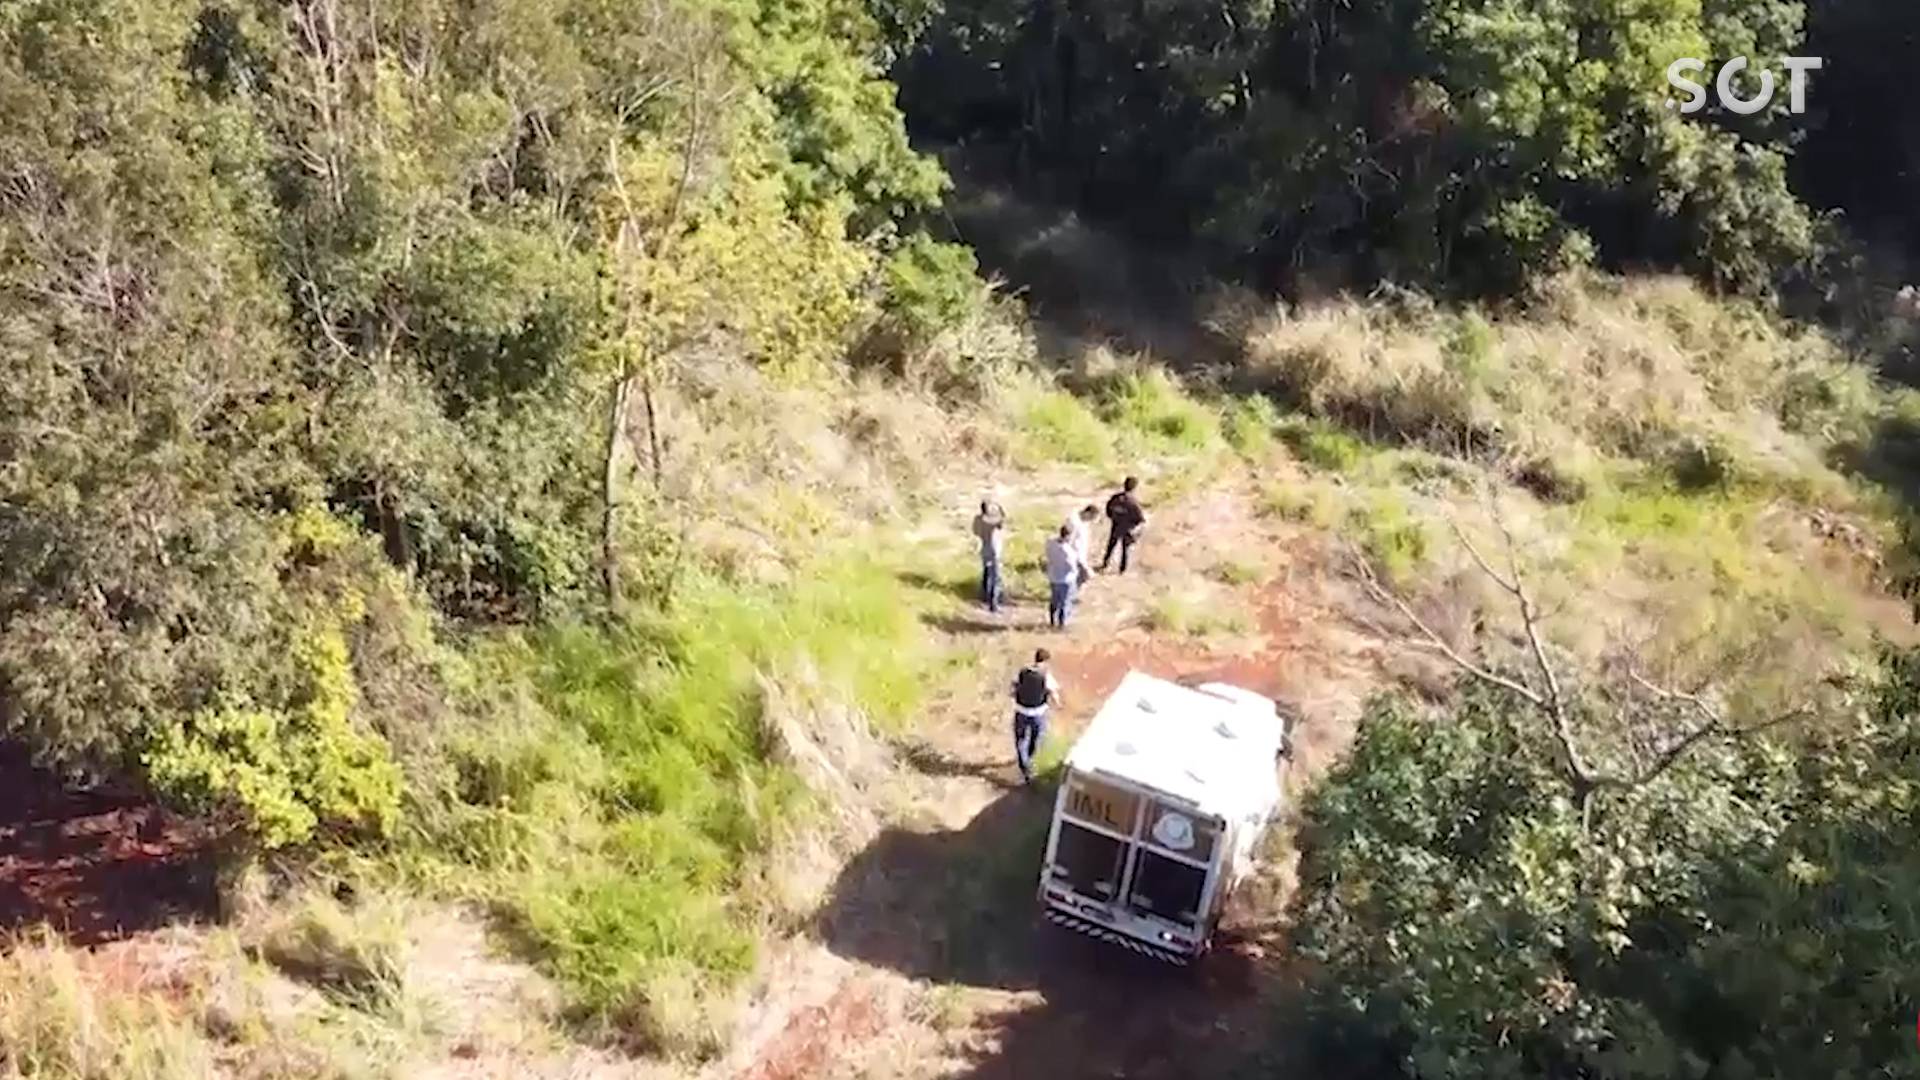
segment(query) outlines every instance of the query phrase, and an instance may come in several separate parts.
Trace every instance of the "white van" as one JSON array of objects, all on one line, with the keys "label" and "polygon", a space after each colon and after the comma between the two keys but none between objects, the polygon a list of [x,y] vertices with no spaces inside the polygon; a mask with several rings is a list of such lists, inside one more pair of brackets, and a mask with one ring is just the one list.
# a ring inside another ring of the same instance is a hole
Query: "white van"
[{"label": "white van", "polygon": [[1185,964],[1207,950],[1227,898],[1251,868],[1261,836],[1281,810],[1281,773],[1288,750],[1288,726],[1273,701],[1247,690],[1216,683],[1190,688],[1135,671],[1128,673],[1067,756],[1040,877],[1039,898],[1049,921],[1175,964]]}]

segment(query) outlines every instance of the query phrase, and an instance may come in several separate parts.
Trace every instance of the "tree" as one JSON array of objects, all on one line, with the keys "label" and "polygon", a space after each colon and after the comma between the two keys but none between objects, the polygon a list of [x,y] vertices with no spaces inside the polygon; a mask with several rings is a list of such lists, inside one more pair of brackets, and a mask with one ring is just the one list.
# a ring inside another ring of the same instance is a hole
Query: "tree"
[{"label": "tree", "polygon": [[[1920,1076],[1909,1042],[1920,982],[1912,972],[1920,914],[1905,898],[1920,881],[1912,765],[1920,745],[1916,657],[1890,654],[1881,675],[1846,685],[1786,726],[1725,716],[1704,694],[1679,694],[1629,676],[1626,700],[1595,698],[1601,679],[1572,680],[1542,638],[1518,569],[1497,571],[1475,551],[1474,559],[1509,592],[1521,613],[1522,667],[1477,659],[1432,631],[1409,604],[1372,585],[1413,626],[1419,642],[1455,663],[1462,682],[1440,716],[1393,697],[1372,703],[1351,756],[1308,801],[1297,921],[1303,950],[1316,961],[1314,999],[1329,1041],[1344,1057],[1410,1077],[1673,1077]],[[1678,709],[1636,747],[1645,710]]]}]

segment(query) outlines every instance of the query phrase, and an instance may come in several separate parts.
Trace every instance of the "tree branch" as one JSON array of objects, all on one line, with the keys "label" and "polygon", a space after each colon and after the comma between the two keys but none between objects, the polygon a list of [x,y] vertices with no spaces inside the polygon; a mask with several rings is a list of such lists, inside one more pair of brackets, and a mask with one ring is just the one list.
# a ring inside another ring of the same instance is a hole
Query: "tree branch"
[{"label": "tree branch", "polygon": [[1546,709],[1548,700],[1532,687],[1473,662],[1448,642],[1413,610],[1408,602],[1381,583],[1366,559],[1355,551],[1354,558],[1357,575],[1370,595],[1378,601],[1392,606],[1419,631],[1424,639],[1416,644],[1436,652],[1473,677],[1515,693],[1537,707]]}]

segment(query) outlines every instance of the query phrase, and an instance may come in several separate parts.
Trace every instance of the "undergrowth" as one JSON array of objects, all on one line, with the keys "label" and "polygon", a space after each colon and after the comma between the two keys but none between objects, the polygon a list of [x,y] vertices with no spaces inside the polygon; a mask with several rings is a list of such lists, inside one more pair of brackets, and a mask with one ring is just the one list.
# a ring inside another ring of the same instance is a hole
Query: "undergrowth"
[{"label": "undergrowth", "polygon": [[787,587],[746,590],[703,579],[691,582],[668,611],[615,628],[578,624],[492,639],[477,650],[468,690],[489,718],[459,742],[446,788],[423,811],[413,868],[447,891],[483,901],[505,914],[528,952],[559,980],[580,1020],[654,1049],[697,1055],[714,1049],[718,1031],[703,1007],[752,969],[766,904],[750,890],[780,822],[809,812],[807,792],[790,772],[774,762],[759,716],[758,675],[776,678],[802,664],[882,727],[903,721],[918,699],[921,669],[912,610],[896,577],[870,562],[817,564]]}]

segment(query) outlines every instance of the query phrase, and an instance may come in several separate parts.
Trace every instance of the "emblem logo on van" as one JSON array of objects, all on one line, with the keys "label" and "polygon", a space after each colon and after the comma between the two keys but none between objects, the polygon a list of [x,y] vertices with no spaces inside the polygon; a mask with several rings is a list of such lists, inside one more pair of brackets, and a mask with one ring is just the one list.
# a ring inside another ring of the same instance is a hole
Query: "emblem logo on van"
[{"label": "emblem logo on van", "polygon": [[1162,845],[1175,851],[1186,851],[1193,847],[1195,841],[1193,823],[1188,817],[1174,812],[1166,812],[1159,817],[1152,829],[1153,838]]}]

